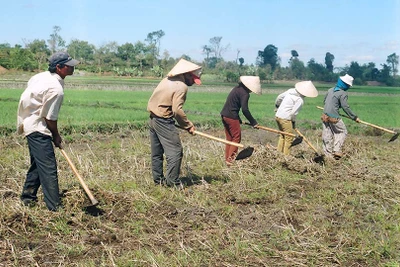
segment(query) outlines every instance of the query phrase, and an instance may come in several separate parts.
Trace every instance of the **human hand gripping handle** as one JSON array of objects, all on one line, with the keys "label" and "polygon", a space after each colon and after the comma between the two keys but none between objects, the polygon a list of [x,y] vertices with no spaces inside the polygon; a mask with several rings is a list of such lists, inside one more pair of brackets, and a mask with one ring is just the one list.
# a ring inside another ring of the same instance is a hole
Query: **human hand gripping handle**
[{"label": "human hand gripping handle", "polygon": [[45,121],[48,129],[49,129],[52,135],[52,140],[55,146],[61,148],[62,148],[61,141],[62,143],[62,139],[59,133],[57,123],[58,125],[57,120],[49,120],[46,118],[44,118]]},{"label": "human hand gripping handle", "polygon": [[55,146],[61,149],[62,149],[62,139],[60,135],[58,134],[53,137],[53,142]]},{"label": "human hand gripping handle", "polygon": [[194,125],[186,130],[192,135],[196,134],[195,133],[195,126]]}]

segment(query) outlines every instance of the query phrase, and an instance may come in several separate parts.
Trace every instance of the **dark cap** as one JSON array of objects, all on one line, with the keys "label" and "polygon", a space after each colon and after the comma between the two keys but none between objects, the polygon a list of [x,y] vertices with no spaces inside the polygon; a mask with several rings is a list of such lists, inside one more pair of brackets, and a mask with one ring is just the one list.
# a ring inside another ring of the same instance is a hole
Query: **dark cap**
[{"label": "dark cap", "polygon": [[71,57],[70,56],[68,53],[64,52],[56,52],[48,59],[49,63],[49,66],[55,66],[58,64],[63,64],[69,66],[75,66],[80,63],[79,62]]}]

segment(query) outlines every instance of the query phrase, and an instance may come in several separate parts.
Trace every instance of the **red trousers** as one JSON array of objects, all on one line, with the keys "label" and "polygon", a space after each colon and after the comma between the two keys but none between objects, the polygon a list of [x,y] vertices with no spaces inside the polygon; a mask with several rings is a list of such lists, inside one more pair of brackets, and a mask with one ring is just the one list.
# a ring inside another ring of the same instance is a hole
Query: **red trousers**
[{"label": "red trousers", "polygon": [[[241,132],[240,121],[238,120],[232,119],[222,116],[222,120],[225,130],[226,140],[238,143],[242,142],[241,141]],[[232,162],[236,157],[237,151],[238,151],[238,147],[230,145],[226,145],[225,148],[225,161],[228,163]]]}]

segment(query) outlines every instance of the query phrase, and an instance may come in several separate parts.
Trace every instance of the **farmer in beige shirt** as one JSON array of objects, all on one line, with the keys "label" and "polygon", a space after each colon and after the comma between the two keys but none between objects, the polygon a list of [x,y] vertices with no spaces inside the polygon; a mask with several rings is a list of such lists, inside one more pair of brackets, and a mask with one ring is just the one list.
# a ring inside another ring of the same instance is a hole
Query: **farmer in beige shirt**
[{"label": "farmer in beige shirt", "polygon": [[25,182],[21,196],[21,199],[25,205],[32,206],[37,200],[37,192],[41,185],[45,202],[49,210],[56,211],[61,204],[59,193],[59,189],[56,160],[52,143],[57,147],[61,147],[62,138],[59,133],[57,125],[59,111],[63,101],[64,93],[63,89],[65,77],[73,74],[75,65],[79,63],[77,60],[73,59],[65,52],[57,52],[50,57],[48,71],[43,72],[35,75],[28,81],[28,86],[22,94],[19,103],[17,121],[17,129],[19,134],[23,134],[27,138],[30,156],[31,164],[26,176]]},{"label": "farmer in beige shirt", "polygon": [[[186,129],[189,133],[193,134],[195,130],[193,123],[189,121],[183,109],[186,98],[188,87],[195,83],[201,85],[200,76],[202,67],[183,59],[181,59],[158,85],[149,100],[147,109],[150,113],[150,121],[149,119],[151,147],[152,173],[155,184],[170,186],[181,186],[181,182],[179,178],[181,163],[183,155],[183,151],[178,131],[175,126],[175,120],[181,128]],[[163,157],[164,153],[166,157],[167,167],[165,177],[163,171]]]}]

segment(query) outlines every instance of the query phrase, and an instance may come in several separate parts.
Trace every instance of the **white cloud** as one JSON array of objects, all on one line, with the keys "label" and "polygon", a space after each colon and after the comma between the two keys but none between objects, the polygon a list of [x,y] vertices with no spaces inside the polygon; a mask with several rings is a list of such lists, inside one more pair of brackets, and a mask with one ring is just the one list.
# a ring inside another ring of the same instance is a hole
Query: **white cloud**
[{"label": "white cloud", "polygon": [[400,50],[400,42],[398,41],[391,41],[384,43],[380,49],[388,51],[393,51]]}]

